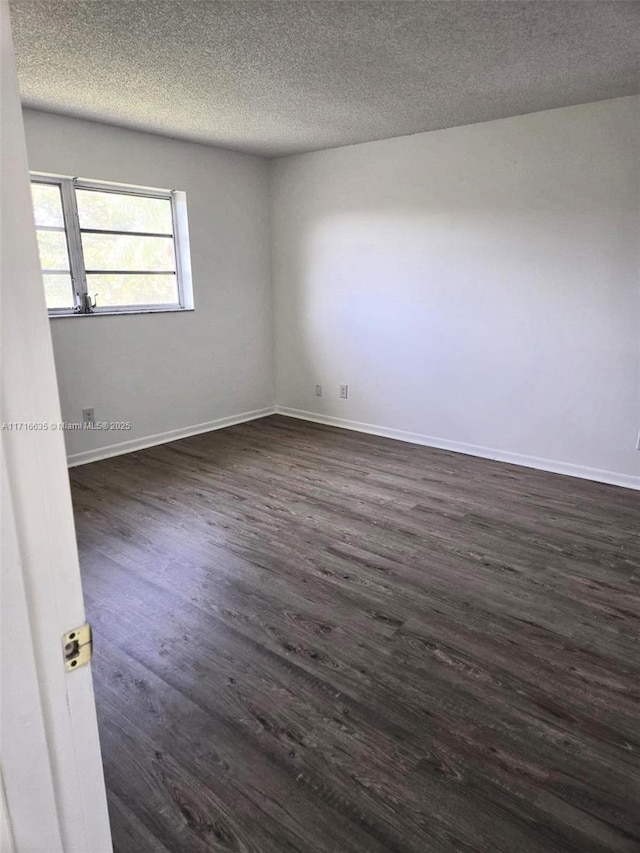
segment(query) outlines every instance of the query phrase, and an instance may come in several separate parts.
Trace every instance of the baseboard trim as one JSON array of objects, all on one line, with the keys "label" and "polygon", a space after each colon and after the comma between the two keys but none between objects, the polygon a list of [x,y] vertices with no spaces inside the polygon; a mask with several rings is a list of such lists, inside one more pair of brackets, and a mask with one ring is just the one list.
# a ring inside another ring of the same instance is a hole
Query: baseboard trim
[{"label": "baseboard trim", "polygon": [[215,430],[247,422],[271,415],[276,411],[274,406],[242,413],[187,427],[172,430],[82,452],[69,455],[67,461],[68,467],[74,467],[103,459],[109,458]]},{"label": "baseboard trim", "polygon": [[388,438],[405,442],[523,466],[535,469],[628,488],[640,491],[640,477],[521,454],[439,438],[431,436],[354,421],[276,405],[276,413],[298,419]]}]

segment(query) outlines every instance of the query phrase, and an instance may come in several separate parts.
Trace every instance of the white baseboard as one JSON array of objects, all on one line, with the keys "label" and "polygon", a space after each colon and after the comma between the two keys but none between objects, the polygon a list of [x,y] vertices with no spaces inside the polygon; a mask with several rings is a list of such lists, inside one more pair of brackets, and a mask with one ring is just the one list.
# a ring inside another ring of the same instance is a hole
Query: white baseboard
[{"label": "white baseboard", "polygon": [[406,442],[519,465],[539,470],[640,490],[640,477],[521,454],[509,452],[371,424],[339,418],[281,406],[274,406],[242,413],[191,426],[168,431],[68,455],[68,466],[72,467],[128,453],[169,442],[265,417],[275,413],[294,418]]},{"label": "white baseboard", "polygon": [[238,414],[191,426],[172,430],[82,452],[69,455],[67,461],[69,467],[73,467],[91,462],[124,454],[188,437],[246,422],[261,418],[275,413],[275,407],[269,407]]},{"label": "white baseboard", "polygon": [[286,416],[317,423],[421,445],[523,466],[536,469],[633,489],[640,490],[640,477],[604,470],[479,446],[406,431],[378,426],[276,405],[276,413]]}]

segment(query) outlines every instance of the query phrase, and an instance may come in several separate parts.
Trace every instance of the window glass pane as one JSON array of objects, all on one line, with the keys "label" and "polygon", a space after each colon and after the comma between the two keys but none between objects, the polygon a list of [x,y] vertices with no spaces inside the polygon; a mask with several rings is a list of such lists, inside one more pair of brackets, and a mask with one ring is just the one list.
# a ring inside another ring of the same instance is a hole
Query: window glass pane
[{"label": "window glass pane", "polygon": [[173,239],[158,237],[142,237],[122,235],[83,233],[82,238],[86,270],[102,270],[175,271]]},{"label": "window glass pane", "polygon": [[69,261],[65,233],[57,231],[37,231],[37,235],[40,259],[42,269],[57,270],[70,270]]},{"label": "window glass pane", "polygon": [[93,274],[88,276],[88,288],[91,295],[97,294],[97,308],[114,307],[125,305],[145,305],[178,304],[178,294],[176,275],[159,275]]},{"label": "window glass pane", "polygon": [[123,231],[135,231],[173,234],[171,208],[171,202],[167,199],[147,198],[131,195],[77,189],[76,194],[80,226],[84,228]]},{"label": "window glass pane", "polygon": [[31,188],[35,219],[36,225],[45,226],[53,226],[64,227],[61,198],[59,186],[50,184],[32,183]]},{"label": "window glass pane", "polygon": [[47,309],[60,308],[67,308],[72,309],[74,306],[72,284],[70,275],[61,275],[43,274]]}]

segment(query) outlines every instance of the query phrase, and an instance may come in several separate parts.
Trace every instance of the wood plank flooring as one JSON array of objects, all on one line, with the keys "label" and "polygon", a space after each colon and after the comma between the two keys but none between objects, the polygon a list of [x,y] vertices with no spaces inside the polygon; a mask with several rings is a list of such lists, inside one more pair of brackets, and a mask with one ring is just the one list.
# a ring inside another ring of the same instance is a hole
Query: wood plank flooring
[{"label": "wood plank flooring", "polygon": [[640,541],[640,495],[631,491],[275,416],[74,469],[71,478],[87,610],[95,632],[94,675],[115,853],[224,853],[451,853],[595,853],[640,851]]}]

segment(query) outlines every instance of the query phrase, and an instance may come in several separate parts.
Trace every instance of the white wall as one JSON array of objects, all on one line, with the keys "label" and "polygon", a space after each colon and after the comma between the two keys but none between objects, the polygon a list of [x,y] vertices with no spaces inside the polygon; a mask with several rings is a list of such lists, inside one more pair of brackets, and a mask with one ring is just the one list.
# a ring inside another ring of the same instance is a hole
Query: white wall
[{"label": "white wall", "polygon": [[[491,456],[627,484],[640,474],[640,453],[634,449],[640,424],[640,358],[638,98],[626,98],[281,159],[271,162],[271,246],[269,236],[268,163],[254,157],[39,112],[25,111],[30,167],[37,170],[187,190],[196,309],[194,313],[57,319],[51,322],[65,420],[78,421],[82,407],[94,406],[98,420],[131,420],[134,428],[126,434],[67,433],[68,452],[79,462],[98,447],[188,429],[267,408],[274,402],[272,341],[275,333],[278,405],[291,412]],[[338,399],[338,384],[349,384],[349,399]],[[323,398],[314,396],[315,383],[324,384]]]},{"label": "white wall", "polygon": [[94,407],[97,421],[132,421],[133,429],[128,433],[70,432],[66,434],[68,453],[79,460],[92,456],[89,451],[124,440],[138,442],[149,436],[192,427],[272,406],[273,376],[267,162],[261,158],[26,109],[24,116],[31,170],[187,191],[195,312],[121,316],[58,318],[51,325],[64,421],[78,422],[84,407]]},{"label": "white wall", "polygon": [[[285,158],[272,162],[272,268],[275,302],[276,398],[283,410],[408,432],[416,440],[630,485],[640,472],[640,453],[634,448],[640,424],[639,361],[639,99],[624,98],[486,123]],[[349,399],[338,399],[338,383],[349,383]],[[315,383],[324,384],[323,398],[315,397]]]}]

